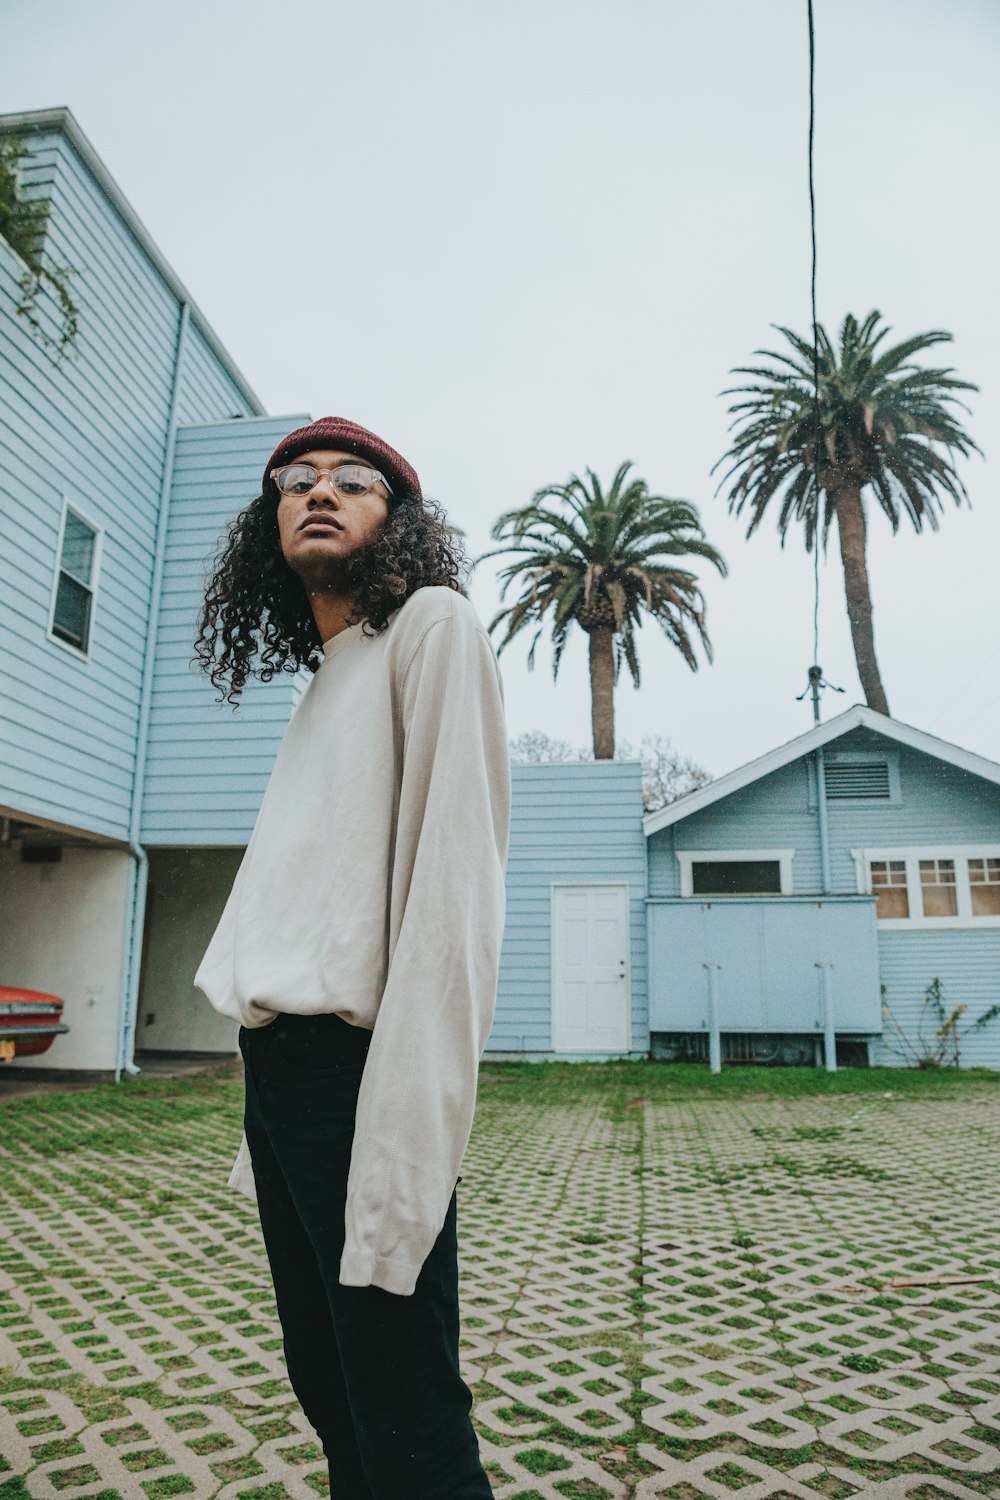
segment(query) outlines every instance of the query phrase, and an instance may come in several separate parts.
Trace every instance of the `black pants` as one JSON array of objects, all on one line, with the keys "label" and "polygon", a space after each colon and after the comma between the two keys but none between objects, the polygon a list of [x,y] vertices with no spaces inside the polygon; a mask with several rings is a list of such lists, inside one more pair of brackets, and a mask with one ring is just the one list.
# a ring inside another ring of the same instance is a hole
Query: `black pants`
[{"label": "black pants", "polygon": [[375,1287],[347,1287],[339,1283],[339,1262],[344,1245],[346,1193],[357,1098],[371,1034],[331,1014],[307,1017],[283,1015],[265,1027],[239,1030],[246,1075],[245,1128],[253,1165],[262,1230],[272,1275],[290,1382],[308,1420],[317,1432],[329,1465],[331,1500],[492,1500],[470,1417],[472,1396],[460,1373],[456,1198],[453,1192],[443,1227],[421,1270],[414,1293],[406,1298]]}]

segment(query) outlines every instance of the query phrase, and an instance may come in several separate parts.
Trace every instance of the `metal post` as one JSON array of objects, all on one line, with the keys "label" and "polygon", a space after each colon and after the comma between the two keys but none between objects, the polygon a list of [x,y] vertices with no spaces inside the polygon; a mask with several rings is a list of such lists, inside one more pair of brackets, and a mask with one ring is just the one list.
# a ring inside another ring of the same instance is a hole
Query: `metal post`
[{"label": "metal post", "polygon": [[828,1073],[837,1071],[836,1052],[836,1043],[830,973],[833,966],[830,962],[820,962],[815,965],[820,971],[820,980],[824,1033],[824,1050],[825,1068]]},{"label": "metal post", "polygon": [[717,985],[717,972],[721,966],[717,963],[710,962],[703,965],[707,972],[708,982],[708,1018],[710,1071],[714,1074],[721,1073],[721,1040],[719,1026]]},{"label": "metal post", "polygon": [[825,758],[824,749],[821,745],[815,753],[816,790],[821,874],[821,887],[824,894],[832,893],[832,884],[828,814],[825,778]]}]

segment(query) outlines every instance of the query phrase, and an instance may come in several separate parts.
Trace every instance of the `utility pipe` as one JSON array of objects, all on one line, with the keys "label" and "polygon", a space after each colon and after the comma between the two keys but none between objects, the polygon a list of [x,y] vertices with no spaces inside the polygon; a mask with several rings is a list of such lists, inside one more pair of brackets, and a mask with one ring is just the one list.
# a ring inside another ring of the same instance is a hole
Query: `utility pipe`
[{"label": "utility pipe", "polygon": [[131,859],[122,972],[118,1046],[115,1081],[119,1083],[123,1072],[135,1077],[140,1071],[134,1060],[136,1023],[148,877],[148,856],[139,841],[144,791],[152,691],[175,452],[179,395],[190,317],[190,304],[185,300],[181,303],[168,412],[165,450],[161,482],[139,710],[134,780],[130,811],[128,846]]}]

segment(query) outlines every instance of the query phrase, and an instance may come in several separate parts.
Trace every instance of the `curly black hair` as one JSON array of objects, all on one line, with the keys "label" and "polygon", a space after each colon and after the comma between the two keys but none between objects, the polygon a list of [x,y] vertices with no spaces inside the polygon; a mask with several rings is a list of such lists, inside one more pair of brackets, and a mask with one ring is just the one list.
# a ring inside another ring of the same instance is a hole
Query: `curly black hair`
[{"label": "curly black hair", "polygon": [[[302,580],[284,560],[277,521],[278,492],[270,485],[231,521],[221,545],[207,589],[193,660],[208,674],[221,699],[236,705],[247,681],[254,676],[265,682],[282,672],[294,673],[304,666],[315,672],[322,663],[322,643]],[[345,566],[345,583],[353,598],[351,624],[365,622],[362,633],[373,636],[384,630],[390,618],[417,589],[431,585],[446,586],[464,594],[470,564],[459,536],[446,523],[444,510],[436,501],[403,493],[394,504],[379,535],[352,554]]]}]

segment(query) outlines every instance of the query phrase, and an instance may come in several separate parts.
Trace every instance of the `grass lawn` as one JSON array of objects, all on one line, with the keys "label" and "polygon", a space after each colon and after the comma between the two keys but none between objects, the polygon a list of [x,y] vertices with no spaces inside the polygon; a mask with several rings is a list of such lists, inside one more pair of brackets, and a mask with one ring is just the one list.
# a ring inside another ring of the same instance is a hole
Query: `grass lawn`
[{"label": "grass lawn", "polygon": [[[997,1227],[1000,1074],[730,1067],[714,1079],[703,1066],[645,1063],[600,1065],[486,1064],[459,1196],[463,1284],[463,1357],[485,1461],[501,1500],[724,1497],[977,1496],[1000,1494],[1000,1254]],[[279,1500],[327,1493],[323,1460],[285,1382],[279,1332],[254,1207],[223,1187],[240,1132],[242,1080],[233,1072],[4,1100],[0,1073],[0,1500],[56,1493],[113,1500],[186,1494]]]}]

